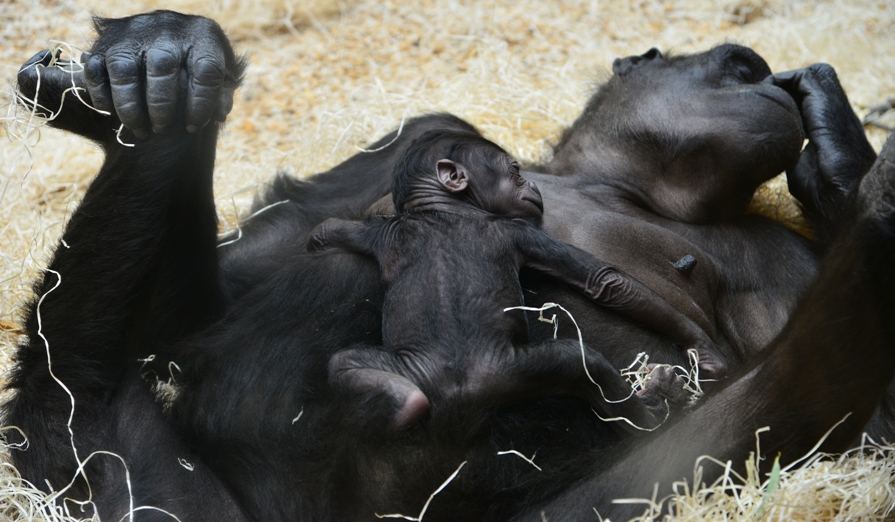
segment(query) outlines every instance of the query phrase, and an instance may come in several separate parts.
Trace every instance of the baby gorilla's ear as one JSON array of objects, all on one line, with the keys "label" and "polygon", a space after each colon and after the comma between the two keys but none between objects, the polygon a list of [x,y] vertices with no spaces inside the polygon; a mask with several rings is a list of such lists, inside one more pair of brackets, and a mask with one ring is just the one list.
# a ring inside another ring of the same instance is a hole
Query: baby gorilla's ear
[{"label": "baby gorilla's ear", "polygon": [[442,159],[436,162],[437,177],[440,184],[448,191],[454,193],[459,193],[466,189],[468,185],[468,174],[466,170],[462,165],[458,164],[451,160],[446,159]]}]

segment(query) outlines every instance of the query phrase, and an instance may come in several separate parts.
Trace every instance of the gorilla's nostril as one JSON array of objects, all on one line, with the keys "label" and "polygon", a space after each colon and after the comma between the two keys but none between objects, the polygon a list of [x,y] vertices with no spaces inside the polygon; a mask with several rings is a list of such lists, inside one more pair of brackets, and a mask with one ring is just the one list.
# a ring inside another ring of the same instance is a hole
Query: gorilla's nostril
[{"label": "gorilla's nostril", "polygon": [[623,76],[627,74],[635,67],[644,62],[662,58],[662,53],[656,48],[652,48],[643,54],[638,56],[630,56],[623,58],[616,58],[613,62],[612,68],[614,73],[618,76]]}]

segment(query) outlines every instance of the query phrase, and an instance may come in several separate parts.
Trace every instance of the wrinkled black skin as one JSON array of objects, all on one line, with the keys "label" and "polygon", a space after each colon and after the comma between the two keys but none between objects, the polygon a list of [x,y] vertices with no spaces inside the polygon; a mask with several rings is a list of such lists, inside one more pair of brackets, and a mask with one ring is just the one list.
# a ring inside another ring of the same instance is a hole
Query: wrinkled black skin
[{"label": "wrinkled black skin", "polygon": [[[788,463],[802,455],[835,423],[850,414],[821,447],[832,452],[848,447],[879,408],[871,426],[877,436],[895,433],[888,387],[894,368],[895,143],[890,139],[877,162],[829,66],[821,65],[773,76],[760,58],[746,48],[726,45],[693,56],[668,59],[656,51],[617,61],[614,76],[596,94],[558,146],[553,161],[526,175],[542,188],[547,232],[625,270],[695,320],[713,337],[734,373],[697,407],[662,430],[632,442],[621,441],[579,401],[546,399],[493,411],[461,411],[401,436],[378,432],[364,413],[372,405],[354,402],[326,387],[326,361],[344,346],[381,343],[381,286],[374,261],[346,253],[304,254],[307,232],[328,217],[350,218],[387,194],[394,159],[413,138],[434,127],[473,131],[467,123],[448,115],[424,116],[407,123],[394,144],[379,152],[360,155],[305,183],[280,176],[258,204],[289,200],[244,224],[242,240],[216,250],[211,182],[218,123],[194,125],[225,113],[242,68],[218,27],[205,19],[161,12],[102,22],[91,56],[160,48],[217,61],[216,73],[198,81],[221,91],[217,100],[190,101],[188,67],[167,71],[179,78],[177,108],[130,112],[127,106],[150,107],[140,86],[113,100],[117,114],[105,118],[69,102],[53,124],[101,143],[106,161],[69,223],[50,266],[62,279],[50,271],[35,286],[43,334],[50,345],[54,373],[73,392],[77,405],[72,426],[80,457],[100,449],[118,452],[128,463],[136,505],[152,504],[191,520],[369,520],[373,511],[416,515],[429,495],[464,461],[469,462],[431,504],[425,520],[526,519],[591,519],[593,507],[617,520],[632,512],[631,506],[610,504],[612,497],[651,497],[656,480],[662,497],[674,480],[691,476],[694,459],[703,453],[738,464],[754,446],[754,429],[772,426],[761,438],[761,450]],[[49,375],[35,301],[26,316],[27,340],[19,349],[4,420],[29,434],[31,448],[14,454],[15,464],[32,483],[60,488],[76,474],[67,431],[69,399]],[[521,275],[533,304],[556,299],[576,313],[588,343],[618,367],[646,349],[654,362],[682,362],[680,352],[666,340],[530,273]],[[742,213],[757,184],[783,169],[822,240],[814,244],[765,219]],[[95,456],[86,468],[103,519],[117,520],[128,510],[122,467],[113,457]],[[164,415],[140,377],[140,359],[155,353],[157,362],[142,369],[165,377],[171,359],[183,369],[181,393]],[[38,102],[52,110],[71,77],[45,70]],[[25,97],[33,97],[36,75],[33,61],[18,76]],[[123,120],[136,126],[121,137],[134,148],[118,146],[111,131]],[[494,455],[510,448],[535,457],[543,473],[516,457]],[[687,253],[698,262],[688,275],[672,266]],[[88,98],[102,98],[102,74],[94,74]],[[799,153],[805,126],[816,162]],[[532,339],[549,336],[548,328],[532,321]],[[138,520],[168,519],[157,512],[138,511]],[[86,489],[80,480],[70,496],[84,498]],[[390,143],[393,132],[372,148]]]},{"label": "wrinkled black skin", "polygon": [[309,251],[343,249],[376,258],[386,289],[383,305],[383,347],[346,349],[335,354],[329,364],[329,380],[332,385],[358,395],[381,394],[394,403],[382,413],[383,427],[407,428],[428,413],[436,417],[443,410],[491,409],[553,395],[576,396],[585,400],[604,418],[626,417],[632,424],[617,421],[613,426],[636,434],[635,427],[654,428],[664,421],[672,405],[681,406],[688,400],[683,380],[669,369],[655,369],[655,376],[635,397],[629,384],[599,352],[580,347],[577,340],[567,339],[528,343],[528,324],[522,311],[506,312],[524,305],[518,272],[523,265],[551,276],[586,295],[596,303],[635,319],[662,316],[672,335],[685,334],[674,329],[681,325],[705,334],[663,300],[619,270],[570,245],[555,240],[539,228],[544,212],[538,187],[520,176],[517,162],[495,144],[474,133],[436,130],[424,133],[412,143],[397,161],[392,192],[397,216],[374,216],[362,221],[329,219],[310,232]]}]

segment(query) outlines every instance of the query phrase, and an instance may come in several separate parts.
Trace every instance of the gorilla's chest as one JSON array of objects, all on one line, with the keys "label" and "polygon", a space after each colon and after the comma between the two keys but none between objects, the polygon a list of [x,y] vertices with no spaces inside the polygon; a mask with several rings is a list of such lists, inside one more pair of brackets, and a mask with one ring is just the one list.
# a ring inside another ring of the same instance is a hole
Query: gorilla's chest
[{"label": "gorilla's chest", "polygon": [[711,334],[715,331],[716,310],[714,298],[719,280],[719,270],[713,257],[691,241],[657,223],[634,216],[607,210],[579,211],[585,206],[575,204],[576,195],[567,195],[564,199],[568,204],[545,202],[545,207],[554,210],[545,214],[544,229],[557,238],[581,248],[639,280],[693,320]]}]

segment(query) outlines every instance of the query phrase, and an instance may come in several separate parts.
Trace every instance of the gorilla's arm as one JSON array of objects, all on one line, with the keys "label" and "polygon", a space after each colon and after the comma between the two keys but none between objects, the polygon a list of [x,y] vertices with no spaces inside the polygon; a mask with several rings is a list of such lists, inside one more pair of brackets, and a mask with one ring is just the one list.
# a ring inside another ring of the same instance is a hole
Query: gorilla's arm
[{"label": "gorilla's arm", "polygon": [[852,110],[846,95],[833,68],[826,64],[815,64],[806,68],[774,74],[764,80],[789,92],[799,106],[805,132],[809,140],[795,166],[787,170],[789,189],[801,204],[806,217],[810,220],[821,243],[827,246],[836,235],[845,218],[844,214],[862,176],[867,173],[876,158],[876,154],[866,138],[862,124]]}]

